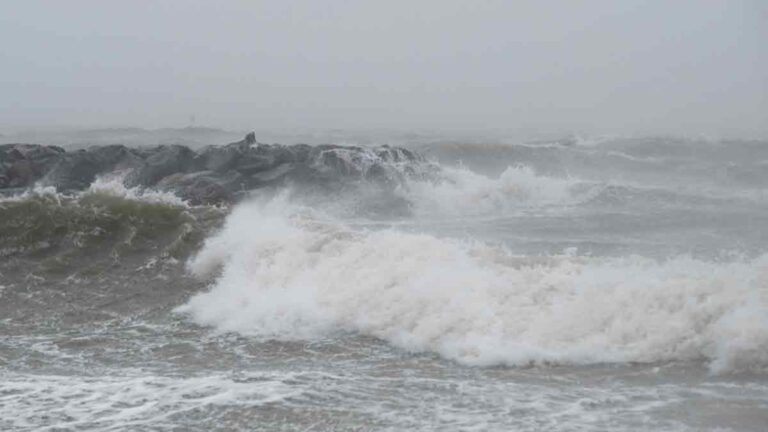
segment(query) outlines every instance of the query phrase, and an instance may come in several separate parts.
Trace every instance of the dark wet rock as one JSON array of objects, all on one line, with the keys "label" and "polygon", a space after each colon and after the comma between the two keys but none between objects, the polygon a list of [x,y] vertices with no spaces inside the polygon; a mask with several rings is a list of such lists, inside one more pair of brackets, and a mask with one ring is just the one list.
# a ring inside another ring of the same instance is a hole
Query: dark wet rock
[{"label": "dark wet rock", "polygon": [[53,157],[54,158],[65,153],[63,148],[56,146],[44,146],[33,144],[5,144],[0,146],[0,161],[9,161],[28,160],[43,161]]},{"label": "dark wet rock", "polygon": [[113,145],[66,152],[61,147],[17,144],[0,146],[0,190],[6,192],[31,186],[37,182],[46,186],[54,186],[60,191],[73,191],[86,189],[100,175],[125,173],[125,184],[129,187],[154,188],[172,192],[194,204],[233,202],[250,190],[291,182],[331,188],[345,182],[364,181],[390,188],[407,178],[423,178],[434,174],[436,168],[419,155],[406,149],[386,146],[371,148],[329,145],[311,146],[303,144],[291,145],[266,144],[258,143],[252,133],[240,141],[221,146],[208,146],[197,152],[180,145],[167,145],[150,148],[130,148],[120,145]]},{"label": "dark wet rock", "polygon": [[73,153],[65,154],[45,176],[42,180],[42,183],[47,186],[54,186],[59,191],[80,190],[88,187],[93,181],[102,168],[98,160],[94,155],[84,150]]},{"label": "dark wet rock", "polygon": [[376,163],[369,168],[366,173],[366,179],[370,181],[381,182],[386,182],[390,181],[389,174],[385,167],[380,163]]},{"label": "dark wet rock", "polygon": [[172,174],[192,172],[196,171],[199,165],[196,153],[187,147],[179,145],[172,145],[168,146],[160,146],[150,151],[142,166],[132,171],[126,180],[126,185],[130,187],[139,186],[152,186],[164,178]]},{"label": "dark wet rock", "polygon": [[249,185],[256,187],[270,185],[286,179],[294,170],[296,166],[292,163],[286,162],[266,170],[253,174],[249,176]]},{"label": "dark wet rock", "polygon": [[323,168],[341,176],[347,177],[352,176],[362,176],[365,166],[359,148],[333,148],[329,149],[324,149],[320,152],[316,161],[316,166]]},{"label": "dark wet rock", "polygon": [[242,178],[236,173],[230,173],[227,175],[217,175],[210,171],[203,171],[189,174],[176,173],[165,178],[157,184],[158,189],[173,192],[183,199],[194,205],[203,204],[219,204],[234,201],[237,189],[240,189]]},{"label": "dark wet rock", "polygon": [[118,145],[103,146],[95,147],[64,154],[60,159],[45,176],[42,180],[42,184],[46,186],[54,186],[59,191],[73,191],[85,189],[95,180],[96,176],[102,173],[125,171],[135,169],[144,163],[139,153],[124,146]]},{"label": "dark wet rock", "polygon": [[143,157],[139,150],[129,148],[122,145],[108,145],[88,148],[88,152],[100,161],[104,166],[114,170],[118,170],[133,169],[141,165]]},{"label": "dark wet rock", "polygon": [[8,188],[29,187],[46,174],[64,156],[65,152],[61,147],[53,146],[43,146],[31,144],[7,144],[0,146],[0,188]]},{"label": "dark wet rock", "polygon": [[198,164],[206,170],[218,172],[225,172],[234,168],[238,162],[242,155],[242,150],[235,146],[211,146],[204,148],[198,156]]},{"label": "dark wet rock", "polygon": [[395,148],[385,145],[376,150],[377,156],[386,162],[411,162],[420,160],[420,158],[414,153],[409,150],[402,148]]},{"label": "dark wet rock", "polygon": [[276,161],[272,155],[255,155],[248,153],[241,154],[234,169],[243,175],[248,176],[273,168],[277,165]]}]

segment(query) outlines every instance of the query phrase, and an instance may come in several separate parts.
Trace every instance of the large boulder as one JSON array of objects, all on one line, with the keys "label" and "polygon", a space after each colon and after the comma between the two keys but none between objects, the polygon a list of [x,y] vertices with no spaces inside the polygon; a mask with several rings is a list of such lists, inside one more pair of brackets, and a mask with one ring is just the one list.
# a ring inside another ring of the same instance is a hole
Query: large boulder
[{"label": "large boulder", "polygon": [[157,184],[157,188],[163,190],[172,192],[183,199],[194,205],[205,204],[220,204],[234,201],[236,197],[238,190],[242,189],[240,176],[236,172],[232,172],[224,174],[217,173],[210,171],[201,171],[187,174],[178,173],[167,176]]},{"label": "large boulder", "polygon": [[60,159],[44,177],[41,182],[47,186],[54,186],[59,191],[65,191],[82,190],[88,188],[98,174],[111,173],[135,169],[143,164],[141,157],[137,152],[121,145],[112,145],[95,147],[64,154]]},{"label": "large boulder", "polygon": [[237,146],[230,145],[226,146],[209,146],[203,149],[197,156],[197,162],[203,169],[216,172],[225,172],[234,169],[243,153],[243,150]]},{"label": "large boulder", "polygon": [[200,167],[198,158],[196,153],[187,147],[180,145],[163,145],[150,150],[148,155],[141,166],[130,173],[126,179],[126,185],[130,187],[140,186],[144,187],[153,186],[165,177],[178,173],[185,173],[197,171]]},{"label": "large boulder", "polygon": [[14,188],[29,187],[42,177],[63,158],[65,152],[63,148],[55,146],[45,146],[30,144],[7,144],[0,146],[0,188]]}]

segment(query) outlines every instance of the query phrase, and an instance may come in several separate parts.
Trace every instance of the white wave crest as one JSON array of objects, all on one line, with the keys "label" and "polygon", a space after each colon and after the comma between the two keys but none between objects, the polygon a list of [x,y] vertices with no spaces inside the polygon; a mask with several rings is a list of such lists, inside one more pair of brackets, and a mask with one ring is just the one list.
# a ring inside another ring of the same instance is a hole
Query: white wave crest
[{"label": "white wave crest", "polygon": [[149,203],[170,205],[188,207],[188,203],[181,198],[171,192],[167,192],[150,189],[144,189],[135,187],[129,188],[124,185],[124,175],[118,175],[98,176],[91,184],[88,189],[78,192],[68,194],[59,192],[52,186],[44,186],[39,183],[19,194],[11,195],[4,197],[0,196],[0,203],[5,202],[14,202],[23,201],[33,197],[45,196],[60,200],[63,198],[75,198],[92,194],[107,195],[135,201],[143,201]]},{"label": "white wave crest", "polygon": [[171,192],[167,192],[150,189],[143,189],[135,187],[131,188],[126,187],[124,183],[124,175],[113,175],[107,176],[97,177],[90,186],[84,193],[109,195],[131,200],[138,200],[150,203],[163,204],[167,204],[187,207],[188,205],[184,200]]},{"label": "white wave crest", "polygon": [[55,187],[49,186],[43,186],[39,184],[35,184],[33,187],[26,190],[19,194],[13,194],[5,196],[0,196],[0,203],[7,202],[18,202],[26,200],[33,197],[40,196],[52,197],[58,199],[62,196],[57,192]]},{"label": "white wave crest", "polygon": [[180,378],[146,375],[109,376],[99,377],[3,373],[3,413],[0,417],[6,430],[35,430],[42,431],[65,430],[145,430],[156,429],[171,416],[183,416],[192,411],[235,405],[248,407],[279,403],[287,398],[299,396],[303,391],[282,382],[292,377],[273,374],[246,375],[242,376],[213,373],[203,377],[197,376]]},{"label": "white wave crest", "polygon": [[452,216],[497,214],[527,207],[532,205],[565,204],[573,201],[578,195],[574,189],[578,180],[539,176],[531,168],[524,166],[508,167],[496,180],[464,168],[443,167],[441,181],[413,181],[402,191],[413,204],[417,214],[433,216],[438,215]]},{"label": "white wave crest", "polygon": [[180,311],[190,314],[196,322],[222,330],[278,339],[309,338],[346,330],[374,336],[407,350],[436,352],[443,356],[469,365],[589,364],[611,362],[706,361],[714,372],[768,370],[768,256],[739,262],[710,263],[683,256],[663,262],[637,257],[598,259],[570,255],[536,258],[515,256],[498,247],[393,231],[354,231],[342,225],[320,221],[292,211],[282,200],[266,205],[245,203],[233,211],[221,232],[208,240],[199,255],[188,264],[191,271],[200,277],[213,277],[211,289],[192,298]]}]

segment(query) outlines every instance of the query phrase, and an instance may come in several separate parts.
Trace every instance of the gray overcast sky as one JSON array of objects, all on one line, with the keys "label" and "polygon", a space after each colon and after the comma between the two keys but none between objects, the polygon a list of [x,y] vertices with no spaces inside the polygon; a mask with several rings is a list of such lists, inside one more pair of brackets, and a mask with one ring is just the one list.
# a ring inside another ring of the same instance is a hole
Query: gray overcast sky
[{"label": "gray overcast sky", "polygon": [[768,1],[464,1],[442,0],[402,1],[178,1],[16,1],[0,2],[0,125],[185,126],[195,114],[199,124],[231,128],[268,127],[485,129],[489,128],[570,130],[600,133],[678,133],[756,136],[768,136]]}]

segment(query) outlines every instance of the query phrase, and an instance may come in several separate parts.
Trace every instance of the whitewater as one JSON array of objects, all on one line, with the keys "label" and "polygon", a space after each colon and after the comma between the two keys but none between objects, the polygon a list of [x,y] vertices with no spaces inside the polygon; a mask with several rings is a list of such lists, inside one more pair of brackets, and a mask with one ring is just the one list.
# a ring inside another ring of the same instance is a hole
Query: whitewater
[{"label": "whitewater", "polygon": [[[526,143],[421,142],[403,145],[419,157],[391,148],[333,148],[311,162],[321,174],[331,166],[345,175],[323,185],[286,177],[242,193],[235,202],[196,203],[167,188],[134,186],[124,171],[99,176],[83,191],[61,191],[44,184],[0,196],[0,425],[5,430],[364,430],[763,431],[768,426],[768,166],[768,143],[653,137]],[[283,164],[270,172],[282,175],[289,170]]]}]

